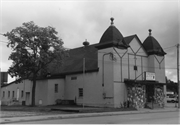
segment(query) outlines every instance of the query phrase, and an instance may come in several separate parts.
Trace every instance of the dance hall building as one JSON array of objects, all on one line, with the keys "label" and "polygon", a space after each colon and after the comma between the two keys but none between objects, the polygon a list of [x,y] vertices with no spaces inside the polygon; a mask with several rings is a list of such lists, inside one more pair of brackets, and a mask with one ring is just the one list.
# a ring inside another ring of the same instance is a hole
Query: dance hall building
[{"label": "dance hall building", "polygon": [[[151,30],[147,33],[147,37],[142,43],[136,34],[124,37],[114,24],[114,19],[111,17],[111,24],[103,34],[100,39],[100,41],[95,44],[90,44],[86,41],[84,42],[82,47],[71,49],[69,51],[69,57],[64,61],[63,66],[54,68],[48,76],[42,79],[37,80],[36,89],[36,105],[52,105],[63,102],[72,102],[78,105],[105,107],[113,107],[117,108],[128,107],[142,108],[151,107],[152,102],[157,107],[162,107],[166,104],[165,95],[166,91],[165,76],[165,53],[157,40],[152,35]],[[19,84],[15,81],[9,84],[1,86],[1,98],[2,104],[7,105],[15,104],[14,99],[18,104],[31,105],[32,85],[32,81],[24,79]],[[160,41],[161,44],[164,41]]]}]

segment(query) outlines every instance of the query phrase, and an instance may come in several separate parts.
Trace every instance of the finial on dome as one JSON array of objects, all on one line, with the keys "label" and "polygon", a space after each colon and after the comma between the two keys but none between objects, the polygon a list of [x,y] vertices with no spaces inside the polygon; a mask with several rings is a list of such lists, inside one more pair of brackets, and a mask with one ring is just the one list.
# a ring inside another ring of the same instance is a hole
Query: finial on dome
[{"label": "finial on dome", "polygon": [[151,31],[153,30],[149,29],[148,32],[149,30],[149,36],[153,35],[152,34]]},{"label": "finial on dome", "polygon": [[112,17],[110,18],[111,22],[111,26],[112,25],[114,24],[113,20],[114,22],[114,18]]}]

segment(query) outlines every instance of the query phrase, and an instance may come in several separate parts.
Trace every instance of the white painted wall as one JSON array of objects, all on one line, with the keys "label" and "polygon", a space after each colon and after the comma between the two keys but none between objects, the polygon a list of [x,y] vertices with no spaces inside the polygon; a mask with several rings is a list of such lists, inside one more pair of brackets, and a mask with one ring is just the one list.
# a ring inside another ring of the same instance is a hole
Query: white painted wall
[{"label": "white painted wall", "polygon": [[[165,58],[164,60],[162,56],[151,55],[148,57],[149,70],[148,68],[148,70],[155,73],[156,76],[155,77],[156,81],[159,81],[161,83],[165,83]],[[159,61],[163,60],[159,66],[158,60],[159,62],[161,62]],[[156,60],[157,57],[158,61]],[[156,56],[156,58],[154,57]]]},{"label": "white painted wall", "polygon": [[127,102],[127,89],[125,83],[121,82],[114,82],[114,107],[116,108],[120,108],[121,107],[121,103],[122,105],[126,100]]},{"label": "white painted wall", "polygon": [[35,105],[48,105],[48,80],[44,79],[46,80],[38,80],[36,83],[36,95],[35,93],[36,96],[35,101]]},{"label": "white painted wall", "polygon": [[[47,80],[47,79],[45,80],[37,80],[36,85],[36,91],[35,104],[38,105],[51,105],[56,104],[56,99],[63,99],[64,97],[64,80],[62,79],[51,79]],[[12,91],[15,91],[15,95],[14,98],[17,98],[17,89],[19,89],[19,103],[21,106],[22,102],[22,101],[26,101],[26,105],[31,105],[32,95],[32,81],[28,80],[24,80],[20,83],[18,84],[14,84],[16,83],[1,88],[1,94],[2,104],[10,104],[13,99],[12,95]],[[58,93],[55,93],[54,90],[54,84],[58,84]],[[29,100],[28,102],[27,98],[27,93],[30,93]],[[3,99],[3,91],[5,91],[5,96]],[[8,91],[10,91],[10,97],[8,97]],[[23,97],[22,96],[22,91],[24,92]]]},{"label": "white painted wall", "polygon": [[[16,83],[18,84],[14,83],[9,85],[1,88],[1,94],[2,104],[7,104],[5,105],[10,104],[12,104],[12,100],[15,99],[17,100],[18,92],[17,90],[19,90],[19,99],[18,97],[19,104],[22,104],[22,101],[25,101],[26,96],[26,92],[30,92],[31,93],[31,87],[32,89],[31,83],[32,82],[28,80],[24,80],[20,83]],[[3,99],[2,95],[3,97],[3,91],[5,92],[5,96]],[[14,99],[12,96],[13,90],[15,94],[14,95]],[[10,97],[8,97],[8,91],[10,91]],[[22,90],[24,94],[23,95],[22,97]],[[31,99],[31,94],[30,96]],[[31,104],[31,101],[30,102]]]},{"label": "white painted wall", "polygon": [[[63,101],[64,97],[64,79],[50,79],[48,80],[47,95],[47,105],[52,105],[56,104],[56,100],[58,99],[62,99]],[[58,84],[58,91],[56,94],[55,91],[55,84]]]}]

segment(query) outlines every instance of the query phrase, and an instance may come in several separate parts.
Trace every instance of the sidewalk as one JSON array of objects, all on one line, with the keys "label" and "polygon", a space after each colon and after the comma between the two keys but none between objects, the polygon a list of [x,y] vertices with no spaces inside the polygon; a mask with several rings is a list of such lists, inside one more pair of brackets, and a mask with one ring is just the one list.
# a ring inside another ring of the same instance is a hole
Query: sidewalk
[{"label": "sidewalk", "polygon": [[87,117],[104,116],[121,115],[135,114],[144,113],[150,113],[167,112],[171,112],[180,111],[179,109],[172,107],[165,107],[167,108],[159,109],[152,109],[154,110],[148,109],[142,109],[134,111],[130,111],[108,112],[92,113],[84,113],[68,114],[60,114],[46,115],[30,116],[19,117],[5,118],[1,118],[0,121],[1,124],[16,123],[16,122],[33,121],[43,120],[62,119],[74,118],[83,117]]}]

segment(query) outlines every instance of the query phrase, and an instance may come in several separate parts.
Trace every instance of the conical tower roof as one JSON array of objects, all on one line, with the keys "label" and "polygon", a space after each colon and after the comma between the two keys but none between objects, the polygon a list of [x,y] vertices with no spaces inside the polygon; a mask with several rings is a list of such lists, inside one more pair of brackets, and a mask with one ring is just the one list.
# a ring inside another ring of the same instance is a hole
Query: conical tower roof
[{"label": "conical tower roof", "polygon": [[150,55],[155,55],[153,54],[160,56],[164,56],[166,54],[156,39],[151,35],[151,31],[153,30],[149,29],[149,35],[145,40],[143,43],[143,45],[145,49],[149,56]]},{"label": "conical tower roof", "polygon": [[108,28],[103,34],[100,40],[99,44],[105,45],[106,44],[110,44],[112,45],[113,43],[113,46],[118,46],[120,47],[127,48],[128,46],[124,40],[124,38],[120,31],[115,27],[113,22],[114,20],[114,18],[109,19],[111,20],[111,24]]}]

